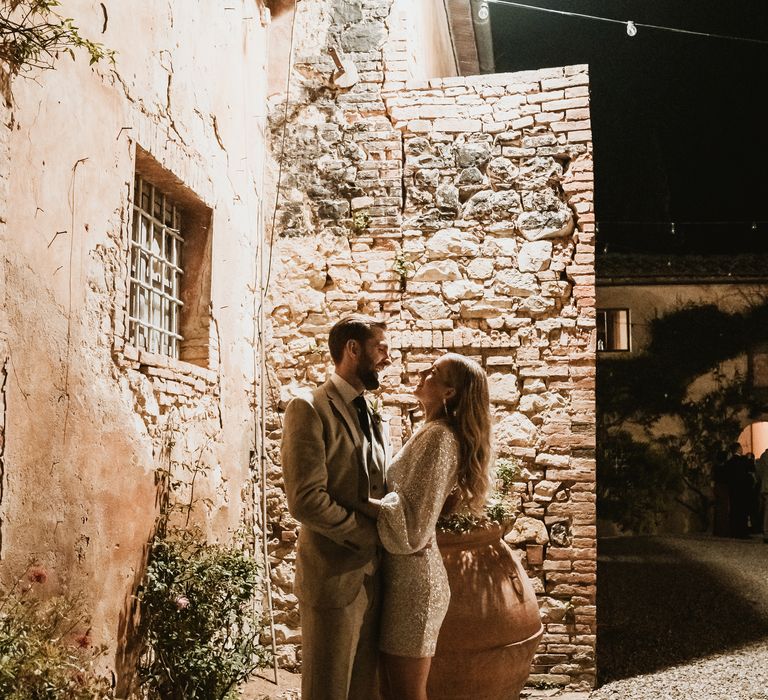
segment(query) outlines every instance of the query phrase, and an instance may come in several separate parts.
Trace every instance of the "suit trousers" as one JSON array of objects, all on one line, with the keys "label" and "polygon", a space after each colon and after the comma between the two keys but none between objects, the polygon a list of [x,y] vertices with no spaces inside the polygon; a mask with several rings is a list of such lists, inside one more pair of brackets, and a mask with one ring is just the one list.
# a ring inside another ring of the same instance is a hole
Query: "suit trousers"
[{"label": "suit trousers", "polygon": [[352,603],[343,608],[321,608],[299,604],[302,635],[302,700],[379,700],[379,658],[378,645],[381,602],[381,590],[379,574],[365,575],[365,581],[358,595]]}]

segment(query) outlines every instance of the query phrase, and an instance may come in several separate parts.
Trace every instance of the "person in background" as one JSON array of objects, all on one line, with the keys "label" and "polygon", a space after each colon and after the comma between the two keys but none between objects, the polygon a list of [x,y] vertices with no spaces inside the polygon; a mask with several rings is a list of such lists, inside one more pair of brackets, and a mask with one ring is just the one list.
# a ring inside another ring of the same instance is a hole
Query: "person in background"
[{"label": "person in background", "polygon": [[729,526],[729,536],[736,538],[749,538],[749,516],[751,487],[752,481],[749,471],[750,463],[747,457],[743,454],[741,445],[737,442],[732,445],[731,454],[725,465],[728,483],[730,507]]},{"label": "person in background", "polygon": [[726,450],[720,450],[717,457],[713,470],[714,513],[713,524],[713,536],[725,537],[729,536],[730,506],[729,483],[728,477],[727,466],[729,454]]},{"label": "person in background", "polygon": [[756,473],[759,485],[761,500],[761,521],[763,542],[768,544],[768,449],[766,448],[756,462]]}]

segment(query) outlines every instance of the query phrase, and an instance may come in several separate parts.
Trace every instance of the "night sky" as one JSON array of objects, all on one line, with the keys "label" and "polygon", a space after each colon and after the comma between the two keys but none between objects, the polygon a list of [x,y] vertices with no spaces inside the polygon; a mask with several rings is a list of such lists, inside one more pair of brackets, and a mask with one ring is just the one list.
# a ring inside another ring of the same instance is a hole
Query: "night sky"
[{"label": "night sky", "polygon": [[[585,63],[590,65],[592,126],[595,162],[595,193],[599,246],[613,252],[653,251],[706,253],[768,251],[768,111],[764,106],[768,89],[768,45],[689,35],[639,27],[636,37],[627,36],[626,26],[494,4],[490,6],[497,73]],[[768,40],[768,0],[524,0],[525,4],[604,17],[717,34]]]}]

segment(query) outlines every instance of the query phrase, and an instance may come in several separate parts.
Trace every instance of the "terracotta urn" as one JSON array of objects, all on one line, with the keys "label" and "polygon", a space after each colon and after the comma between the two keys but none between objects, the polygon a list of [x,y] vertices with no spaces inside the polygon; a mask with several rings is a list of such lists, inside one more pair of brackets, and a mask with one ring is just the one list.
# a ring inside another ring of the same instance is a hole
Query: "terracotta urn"
[{"label": "terracotta urn", "polygon": [[500,525],[493,524],[464,533],[438,532],[438,543],[447,572],[451,591],[451,601],[438,638],[436,653],[432,663],[428,684],[429,697],[438,700],[516,700],[529,674],[533,656],[543,632],[536,596],[527,574],[520,562],[520,555],[502,540],[503,530]]}]

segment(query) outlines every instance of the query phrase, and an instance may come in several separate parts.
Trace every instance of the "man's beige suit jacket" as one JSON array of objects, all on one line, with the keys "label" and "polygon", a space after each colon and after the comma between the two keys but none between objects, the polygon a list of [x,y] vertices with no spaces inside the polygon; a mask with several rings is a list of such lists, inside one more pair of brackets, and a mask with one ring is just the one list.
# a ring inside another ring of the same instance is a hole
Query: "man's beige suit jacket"
[{"label": "man's beige suit jacket", "polygon": [[344,607],[355,599],[363,583],[365,574],[372,574],[378,566],[378,538],[375,522],[355,511],[355,506],[369,497],[369,484],[364,459],[364,441],[356,417],[345,403],[332,381],[328,380],[309,395],[292,399],[284,416],[281,458],[289,510],[301,525],[298,543],[295,591],[299,600],[315,607]]}]

